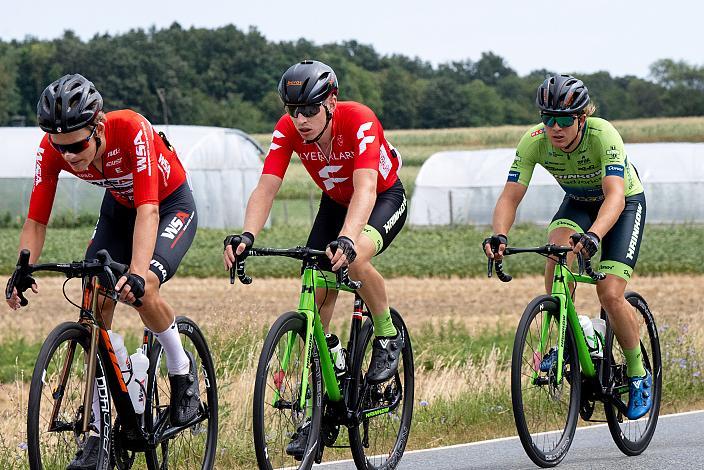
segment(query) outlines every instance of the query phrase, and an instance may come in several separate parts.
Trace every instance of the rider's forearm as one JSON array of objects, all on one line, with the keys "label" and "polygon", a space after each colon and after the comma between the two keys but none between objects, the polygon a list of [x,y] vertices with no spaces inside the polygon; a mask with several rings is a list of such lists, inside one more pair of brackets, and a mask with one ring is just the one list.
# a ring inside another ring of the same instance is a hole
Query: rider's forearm
[{"label": "rider's forearm", "polygon": [[376,202],[376,184],[363,184],[355,187],[348,209],[343,226],[338,236],[344,236],[349,238],[355,243],[366,225]]},{"label": "rider's forearm", "polygon": [[157,235],[159,223],[159,209],[157,205],[151,204],[143,204],[137,208],[137,213],[133,237],[133,244],[132,257],[130,267],[130,272],[139,275],[146,280],[147,273],[154,251]]},{"label": "rider's forearm", "polygon": [[248,202],[245,214],[245,218],[243,228],[243,232],[249,232],[256,237],[265,225],[272,208],[275,195],[270,194],[258,186],[253,192]]},{"label": "rider's forearm", "polygon": [[40,256],[46,237],[46,225],[40,223],[32,219],[27,218],[24,224],[20,237],[19,248],[18,252],[24,249],[28,249],[30,252],[30,258],[29,263],[36,263]]},{"label": "rider's forearm", "polygon": [[507,235],[515,220],[518,204],[513,201],[504,194],[502,194],[498,200],[494,212],[492,225],[494,234],[500,234]]},{"label": "rider's forearm", "polygon": [[625,198],[621,195],[616,194],[612,196],[607,195],[598,212],[597,217],[593,224],[588,231],[595,233],[601,240],[615,224],[623,211],[625,204]]}]

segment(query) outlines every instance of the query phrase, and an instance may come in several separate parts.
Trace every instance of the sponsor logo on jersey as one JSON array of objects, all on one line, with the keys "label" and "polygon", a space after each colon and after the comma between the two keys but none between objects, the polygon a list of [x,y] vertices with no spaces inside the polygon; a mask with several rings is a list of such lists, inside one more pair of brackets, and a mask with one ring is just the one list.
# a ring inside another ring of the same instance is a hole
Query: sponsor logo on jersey
[{"label": "sponsor logo on jersey", "polygon": [[318,161],[329,162],[335,160],[349,160],[354,158],[354,154],[352,151],[336,152],[331,152],[330,156],[326,157],[324,153],[319,151],[313,151],[309,152],[301,152],[299,155],[299,159],[307,161]]},{"label": "sponsor logo on jersey", "polygon": [[531,137],[535,137],[539,135],[544,134],[544,128],[541,128],[531,133]]},{"label": "sponsor logo on jersey", "polygon": [[109,158],[117,155],[120,153],[120,149],[119,147],[112,150],[107,153],[107,158]]},{"label": "sponsor logo on jersey", "polygon": [[627,253],[626,258],[632,260],[635,254],[636,249],[640,233],[640,229],[642,213],[642,206],[639,202],[636,212],[633,229]]},{"label": "sponsor logo on jersey", "polygon": [[[144,133],[143,129],[140,129],[135,137],[133,142],[135,146],[135,154],[137,158],[137,172],[139,173],[143,171],[149,167],[149,154],[144,137]],[[148,174],[151,175],[151,169],[149,169]]]},{"label": "sponsor logo on jersey", "polygon": [[520,174],[520,172],[518,171],[509,171],[507,181],[514,182],[518,182]]},{"label": "sponsor logo on jersey", "polygon": [[382,145],[380,149],[379,172],[385,180],[388,176],[392,168],[392,163],[387,154],[385,147]]},{"label": "sponsor logo on jersey", "polygon": [[167,278],[167,274],[166,270],[163,265],[163,264],[156,260],[152,259],[150,263],[150,265],[155,267],[159,272],[160,273],[162,278],[162,282],[165,282]]},{"label": "sponsor logo on jersey", "polygon": [[160,154],[158,162],[159,164],[159,168],[162,174],[165,187],[167,184],[168,180],[170,176],[170,164],[166,158],[161,154]]},{"label": "sponsor logo on jersey", "polygon": [[278,130],[275,130],[272,135],[272,140],[270,146],[270,151],[280,149],[281,147],[282,146],[274,142],[274,139],[284,138],[286,136]]},{"label": "sponsor logo on jersey", "polygon": [[400,207],[384,225],[384,229],[387,234],[393,227],[406,210],[407,202],[405,195],[404,196],[403,201]]},{"label": "sponsor logo on jersey", "polygon": [[165,228],[164,232],[162,232],[160,236],[165,238],[174,239],[182,229],[187,226],[186,224],[187,218],[188,220],[191,215],[185,212],[179,211],[172,219],[169,223]]},{"label": "sponsor logo on jersey", "polygon": [[610,176],[611,175],[615,176],[624,177],[624,167],[621,165],[615,165],[611,164],[606,166],[606,176]]},{"label": "sponsor logo on jersey", "polygon": [[[118,159],[111,160],[106,162],[105,165],[106,168],[118,165],[122,162],[122,158],[116,158]],[[112,155],[108,155],[109,158]],[[117,151],[119,152],[119,148]]]},{"label": "sponsor logo on jersey", "polygon": [[41,163],[43,159],[43,154],[46,149],[39,147],[37,151],[36,158],[35,170],[34,187],[38,186],[42,181],[42,170]]},{"label": "sponsor logo on jersey", "polygon": [[326,190],[330,190],[338,183],[346,181],[348,177],[341,178],[331,176],[331,174],[340,170],[343,167],[339,165],[327,165],[321,169],[318,173],[324,185]]},{"label": "sponsor logo on jersey", "polygon": [[557,175],[553,175],[555,179],[560,180],[583,179],[591,179],[599,177],[601,174],[601,170],[586,174],[577,174]]},{"label": "sponsor logo on jersey", "polygon": [[356,135],[359,140],[359,148],[358,155],[362,154],[366,151],[367,145],[375,141],[376,136],[370,135],[368,136],[364,134],[371,129],[373,124],[371,121],[362,124],[359,128]]}]

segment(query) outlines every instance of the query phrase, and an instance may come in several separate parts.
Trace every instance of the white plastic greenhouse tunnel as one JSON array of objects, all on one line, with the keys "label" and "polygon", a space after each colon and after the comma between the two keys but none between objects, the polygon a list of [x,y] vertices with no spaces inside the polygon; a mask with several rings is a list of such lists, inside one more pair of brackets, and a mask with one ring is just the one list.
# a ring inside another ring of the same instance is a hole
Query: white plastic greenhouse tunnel
[{"label": "white plastic greenhouse tunnel", "polygon": [[[490,225],[495,204],[505,184],[515,153],[514,148],[500,148],[491,150],[439,152],[427,159],[417,175],[410,211],[410,224],[418,226],[463,224]],[[625,144],[627,157],[636,167],[644,186],[647,204],[647,223],[704,223],[704,143],[653,143],[649,144]],[[549,173],[537,164],[530,185],[517,213],[516,222],[529,222],[547,224],[557,210],[564,196],[564,192]]]},{"label": "white plastic greenhouse tunnel", "polygon": [[[188,172],[198,212],[199,226],[215,228],[237,228],[242,226],[247,201],[257,182],[262,169],[263,150],[259,144],[244,132],[234,129],[200,126],[154,125],[156,131],[164,131],[172,145],[176,148],[179,158]],[[34,179],[36,150],[44,134],[39,128],[2,127],[0,131],[0,181],[0,213],[22,218],[26,216]],[[94,213],[97,217],[104,190],[80,180],[67,172],[62,172],[57,190],[52,216],[66,211],[75,214]]]}]

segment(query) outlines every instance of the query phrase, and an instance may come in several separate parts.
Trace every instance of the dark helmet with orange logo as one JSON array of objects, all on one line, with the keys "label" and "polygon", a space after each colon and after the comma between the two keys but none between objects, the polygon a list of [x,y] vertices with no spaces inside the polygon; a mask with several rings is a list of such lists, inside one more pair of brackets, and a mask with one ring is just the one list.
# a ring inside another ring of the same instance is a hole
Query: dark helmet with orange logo
[{"label": "dark helmet with orange logo", "polygon": [[281,99],[285,105],[303,105],[320,104],[332,93],[338,94],[338,81],[335,73],[332,68],[322,62],[311,60],[305,60],[290,67],[283,75],[279,83],[278,90]]},{"label": "dark helmet with orange logo", "polygon": [[538,87],[536,99],[536,104],[543,113],[558,115],[573,115],[578,114],[588,105],[590,100],[587,88],[580,79],[564,74],[558,74],[549,77]]},{"label": "dark helmet with orange logo", "polygon": [[92,123],[97,115],[103,108],[103,100],[93,83],[79,74],[68,74],[55,81],[44,89],[37,105],[37,117],[39,127],[46,132],[51,134],[72,132],[87,126]]}]

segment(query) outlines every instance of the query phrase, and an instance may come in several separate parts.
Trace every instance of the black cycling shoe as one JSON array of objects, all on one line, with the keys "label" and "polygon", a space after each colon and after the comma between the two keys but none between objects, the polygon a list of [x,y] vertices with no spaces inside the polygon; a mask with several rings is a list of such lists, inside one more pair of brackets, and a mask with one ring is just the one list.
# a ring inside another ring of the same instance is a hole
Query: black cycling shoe
[{"label": "black cycling shoe", "polygon": [[200,404],[197,369],[195,360],[193,356],[189,351],[184,351],[190,360],[190,369],[187,374],[177,375],[169,375],[169,380],[171,389],[170,404],[170,418],[172,426],[180,426],[186,424],[197,416],[200,408]]},{"label": "black cycling shoe", "polygon": [[65,469],[67,470],[93,470],[97,467],[101,441],[98,436],[89,436],[82,448],[78,450],[74,458]]},{"label": "black cycling shoe", "polygon": [[394,376],[397,370],[403,346],[403,339],[399,331],[395,337],[378,337],[373,340],[372,347],[372,355],[369,367],[366,376],[367,382],[373,385],[387,381]]},{"label": "black cycling shoe", "polygon": [[292,438],[286,448],[286,454],[293,456],[295,460],[302,462],[310,433],[310,420],[306,420],[297,430],[292,437]]}]

